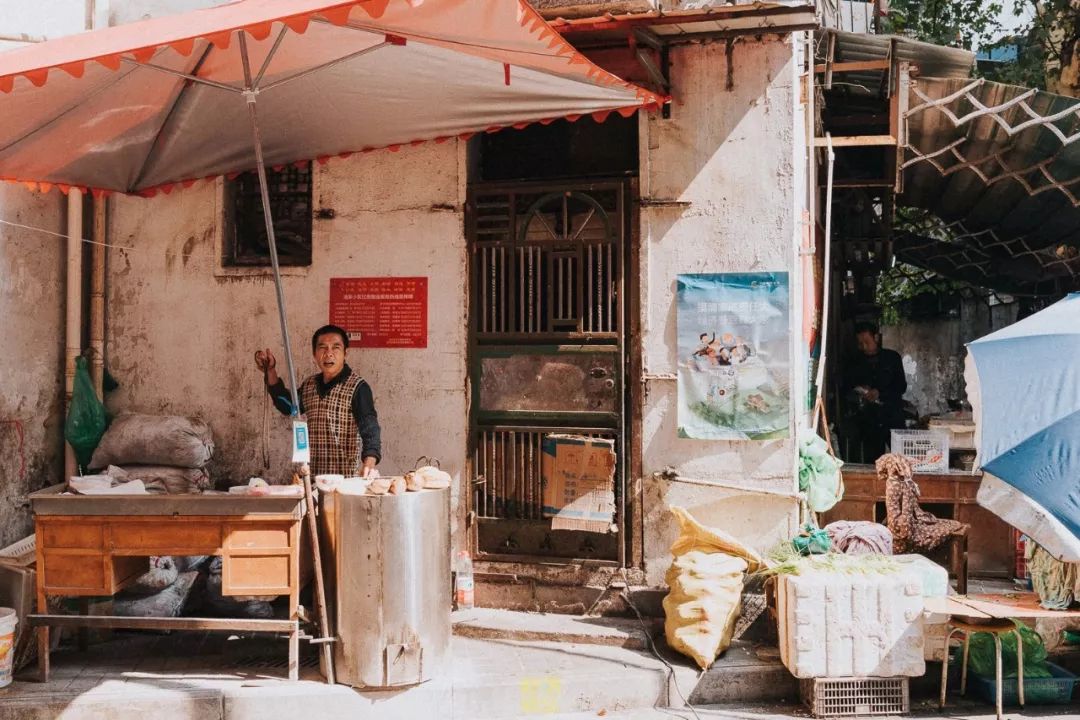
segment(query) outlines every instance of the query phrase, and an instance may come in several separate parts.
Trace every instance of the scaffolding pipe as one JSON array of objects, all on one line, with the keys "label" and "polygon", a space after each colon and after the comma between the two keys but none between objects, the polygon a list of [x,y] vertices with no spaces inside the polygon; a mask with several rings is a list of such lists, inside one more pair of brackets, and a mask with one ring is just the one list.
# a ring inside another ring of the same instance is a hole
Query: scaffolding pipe
[{"label": "scaffolding pipe", "polygon": [[90,301],[90,324],[89,341],[91,354],[90,361],[90,374],[96,394],[103,402],[105,303],[106,234],[107,200],[104,196],[93,200],[93,220],[91,254]]},{"label": "scaffolding pipe", "polygon": [[[823,399],[825,369],[827,357],[827,348],[829,324],[829,306],[832,270],[831,265],[831,227],[833,192],[834,163],[835,157],[830,133],[826,133],[827,165],[827,180],[824,243],[824,259],[822,305],[821,351],[817,371],[816,385],[819,399]],[[813,428],[816,433],[821,413],[814,412]]]}]

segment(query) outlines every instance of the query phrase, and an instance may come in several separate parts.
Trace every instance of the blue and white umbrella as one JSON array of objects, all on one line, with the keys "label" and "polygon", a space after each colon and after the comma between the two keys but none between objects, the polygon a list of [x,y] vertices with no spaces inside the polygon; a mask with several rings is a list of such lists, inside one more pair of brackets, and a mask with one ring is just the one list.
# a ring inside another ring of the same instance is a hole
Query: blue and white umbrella
[{"label": "blue and white umbrella", "polygon": [[979,504],[1001,517],[1061,560],[1080,563],[1080,293],[1074,293],[1046,309],[1008,327],[969,343],[965,377],[976,424],[977,461],[985,474],[977,496]]}]

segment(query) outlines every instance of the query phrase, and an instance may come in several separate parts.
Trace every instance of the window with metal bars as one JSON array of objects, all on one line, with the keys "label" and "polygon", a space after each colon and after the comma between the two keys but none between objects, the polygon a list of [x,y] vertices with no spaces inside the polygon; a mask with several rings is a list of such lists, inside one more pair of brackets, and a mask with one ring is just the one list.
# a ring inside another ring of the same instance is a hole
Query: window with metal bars
[{"label": "window with metal bars", "polygon": [[535,340],[580,335],[615,338],[619,329],[618,306],[622,211],[622,189],[614,185],[554,192],[536,192],[525,189],[475,193],[472,202],[474,244],[473,269],[476,286],[473,332],[479,341]]},{"label": "window with metal bars", "polygon": [[[306,266],[312,263],[312,174],[310,163],[299,167],[290,165],[277,170],[267,168],[269,196],[279,262],[283,266]],[[229,266],[269,266],[271,262],[258,177],[254,171],[248,171],[226,182],[225,199],[225,230],[224,265]]]}]

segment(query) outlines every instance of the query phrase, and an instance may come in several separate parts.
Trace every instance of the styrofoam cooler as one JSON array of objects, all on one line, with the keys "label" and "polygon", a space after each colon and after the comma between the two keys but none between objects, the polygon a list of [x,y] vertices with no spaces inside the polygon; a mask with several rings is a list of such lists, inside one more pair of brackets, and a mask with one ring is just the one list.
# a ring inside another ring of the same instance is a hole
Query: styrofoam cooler
[{"label": "styrofoam cooler", "polygon": [[917,573],[904,571],[888,574],[864,574],[856,575],[804,569],[800,575],[780,575],[777,584],[777,605],[781,659],[796,678],[883,677],[915,677],[925,674],[922,581]]}]

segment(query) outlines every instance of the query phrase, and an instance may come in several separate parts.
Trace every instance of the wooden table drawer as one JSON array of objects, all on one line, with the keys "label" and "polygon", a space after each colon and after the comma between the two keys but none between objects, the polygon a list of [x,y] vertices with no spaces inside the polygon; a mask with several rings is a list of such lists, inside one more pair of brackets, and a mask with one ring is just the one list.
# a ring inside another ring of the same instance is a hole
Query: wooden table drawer
[{"label": "wooden table drawer", "polygon": [[258,524],[249,523],[242,525],[230,525],[225,528],[224,539],[224,547],[230,549],[287,549],[290,545],[290,536],[291,524],[273,523]]},{"label": "wooden table drawer", "polygon": [[112,595],[149,569],[148,557],[123,557],[111,558],[102,554],[82,551],[48,551],[44,553],[43,580],[47,594],[81,596]]},{"label": "wooden table drawer", "polygon": [[154,555],[187,554],[211,554],[221,548],[221,528],[219,524],[182,522],[166,520],[152,523],[110,523],[111,548],[115,551]]},{"label": "wooden table drawer", "polygon": [[44,548],[93,549],[101,549],[104,545],[104,522],[71,522],[66,520],[62,522],[43,522],[39,524],[38,537]]},{"label": "wooden table drawer", "polygon": [[249,595],[279,595],[288,594],[293,581],[291,556],[284,554],[234,555],[223,556],[222,579],[222,592],[224,596]]}]

